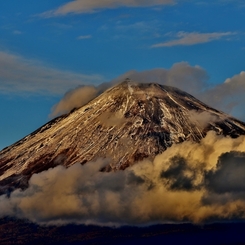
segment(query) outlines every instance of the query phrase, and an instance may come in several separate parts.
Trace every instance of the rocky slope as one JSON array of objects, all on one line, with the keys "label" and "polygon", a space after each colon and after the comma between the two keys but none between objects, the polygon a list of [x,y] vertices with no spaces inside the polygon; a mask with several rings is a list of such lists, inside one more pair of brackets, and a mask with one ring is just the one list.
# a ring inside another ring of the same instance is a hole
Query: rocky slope
[{"label": "rocky slope", "polygon": [[155,84],[138,84],[128,80],[108,90],[81,108],[74,110],[69,114],[54,119],[16,143],[0,151],[0,180],[1,192],[5,192],[17,187],[25,188],[31,175],[42,171],[60,164],[68,167],[76,163],[84,164],[89,161],[99,158],[110,158],[106,171],[123,169],[145,158],[153,158],[173,144],[188,140],[198,142],[204,137],[209,130],[213,130],[220,134],[236,137],[245,134],[245,123],[239,121],[206,105],[190,95],[176,88]]}]

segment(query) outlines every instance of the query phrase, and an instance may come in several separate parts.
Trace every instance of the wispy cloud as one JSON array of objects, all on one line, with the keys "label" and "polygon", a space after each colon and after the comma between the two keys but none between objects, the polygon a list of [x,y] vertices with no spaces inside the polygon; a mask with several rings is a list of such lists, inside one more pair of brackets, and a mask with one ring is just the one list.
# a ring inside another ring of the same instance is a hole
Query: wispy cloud
[{"label": "wispy cloud", "polygon": [[45,12],[41,14],[44,17],[52,17],[56,16],[69,14],[88,13],[92,13],[99,10],[106,9],[112,9],[120,7],[148,7],[153,6],[170,5],[175,3],[175,0],[154,0],[150,1],[144,0],[126,0],[128,1],[122,0],[92,0],[94,1],[88,0],[74,0],[57,8],[57,9]]},{"label": "wispy cloud", "polygon": [[181,45],[186,46],[194,45],[202,43],[205,43],[220,39],[224,37],[226,37],[236,34],[233,32],[218,32],[204,33],[192,32],[190,33],[181,31],[177,33],[177,39],[175,39],[165,42],[158,43],[151,46],[152,48],[167,47],[177,46]]},{"label": "wispy cloud", "polygon": [[89,39],[93,37],[90,35],[82,35],[77,38],[77,39],[81,40],[85,39]]},{"label": "wispy cloud", "polygon": [[83,84],[97,84],[103,82],[104,80],[102,76],[95,74],[89,75],[56,69],[48,67],[37,61],[33,60],[26,59],[20,56],[15,55],[0,51],[0,90],[2,93],[11,92],[40,93],[61,94],[65,93],[69,89],[77,86]]},{"label": "wispy cloud", "polygon": [[119,32],[136,31],[144,32],[149,32],[156,31],[157,27],[159,26],[159,22],[155,20],[151,21],[148,21],[150,22],[144,21],[136,22],[131,24],[127,24],[121,23],[119,22],[116,26],[116,30],[121,31]]},{"label": "wispy cloud", "polygon": [[21,35],[22,33],[22,32],[18,30],[14,30],[13,33],[15,35]]},{"label": "wispy cloud", "polygon": [[160,30],[160,25],[158,21],[156,20],[152,20],[150,21],[140,21],[133,23],[129,23],[121,21],[120,21],[115,25],[114,36],[115,39],[146,39],[153,38],[157,35],[159,28]]},{"label": "wispy cloud", "polygon": [[224,4],[234,4],[240,7],[245,7],[245,4],[243,0],[219,0],[219,3]]}]

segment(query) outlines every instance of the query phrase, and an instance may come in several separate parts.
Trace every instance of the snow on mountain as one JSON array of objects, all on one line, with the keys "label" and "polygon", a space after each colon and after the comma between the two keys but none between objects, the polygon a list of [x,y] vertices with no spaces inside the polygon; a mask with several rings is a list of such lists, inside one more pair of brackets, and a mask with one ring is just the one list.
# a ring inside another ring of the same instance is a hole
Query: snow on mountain
[{"label": "snow on mountain", "polygon": [[0,184],[2,193],[17,187],[27,188],[28,179],[34,174],[58,165],[70,166],[76,163],[84,164],[98,158],[109,158],[109,163],[103,171],[122,170],[135,163],[145,158],[153,159],[156,155],[161,153],[173,144],[177,144],[184,141],[190,141],[199,142],[211,129],[217,133],[235,138],[245,134],[245,123],[242,122],[208,106],[187,93],[176,88],[157,84],[140,84],[127,80],[122,83],[109,89],[99,96],[81,108],[75,109],[70,113],[54,119],[24,138],[0,152]]}]

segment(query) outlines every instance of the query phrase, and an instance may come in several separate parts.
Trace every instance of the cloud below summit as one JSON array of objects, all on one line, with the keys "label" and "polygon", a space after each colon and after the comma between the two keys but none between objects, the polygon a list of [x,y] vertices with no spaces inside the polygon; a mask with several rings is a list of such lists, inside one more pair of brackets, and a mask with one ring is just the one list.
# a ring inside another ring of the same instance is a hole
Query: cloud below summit
[{"label": "cloud below summit", "polygon": [[[101,168],[110,162],[106,159],[98,159],[97,161],[89,162],[84,165],[76,164],[67,169],[61,166],[33,175],[30,180],[28,189],[23,191],[17,190],[11,193],[10,197],[0,196],[0,216],[11,216],[28,219],[41,224],[55,224],[59,225],[71,223],[106,225],[142,225],[158,223],[190,221],[196,223],[218,220],[245,219],[245,189],[244,185],[245,159],[245,136],[234,139],[216,135],[211,131],[200,143],[186,142],[174,145],[158,156],[153,161],[145,160],[123,171],[113,172],[99,172]],[[224,177],[227,181],[224,186]]]}]

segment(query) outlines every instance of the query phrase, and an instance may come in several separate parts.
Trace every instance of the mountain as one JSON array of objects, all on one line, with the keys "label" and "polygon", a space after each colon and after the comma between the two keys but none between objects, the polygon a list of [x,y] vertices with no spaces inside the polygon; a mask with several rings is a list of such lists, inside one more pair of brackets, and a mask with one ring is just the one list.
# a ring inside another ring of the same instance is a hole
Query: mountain
[{"label": "mountain", "polygon": [[76,163],[84,164],[98,158],[109,158],[109,164],[102,170],[109,171],[122,170],[135,163],[145,158],[153,159],[157,154],[161,153],[173,144],[188,141],[198,142],[206,135],[208,131],[213,130],[217,133],[234,138],[245,134],[245,123],[238,120],[208,106],[187,93],[176,88],[157,84],[142,84],[127,80],[122,83],[109,89],[86,105],[67,114],[54,119],[14,144],[0,151],[0,179],[1,193],[6,192],[18,187],[27,188],[29,178],[34,174],[58,165],[70,166]]}]

